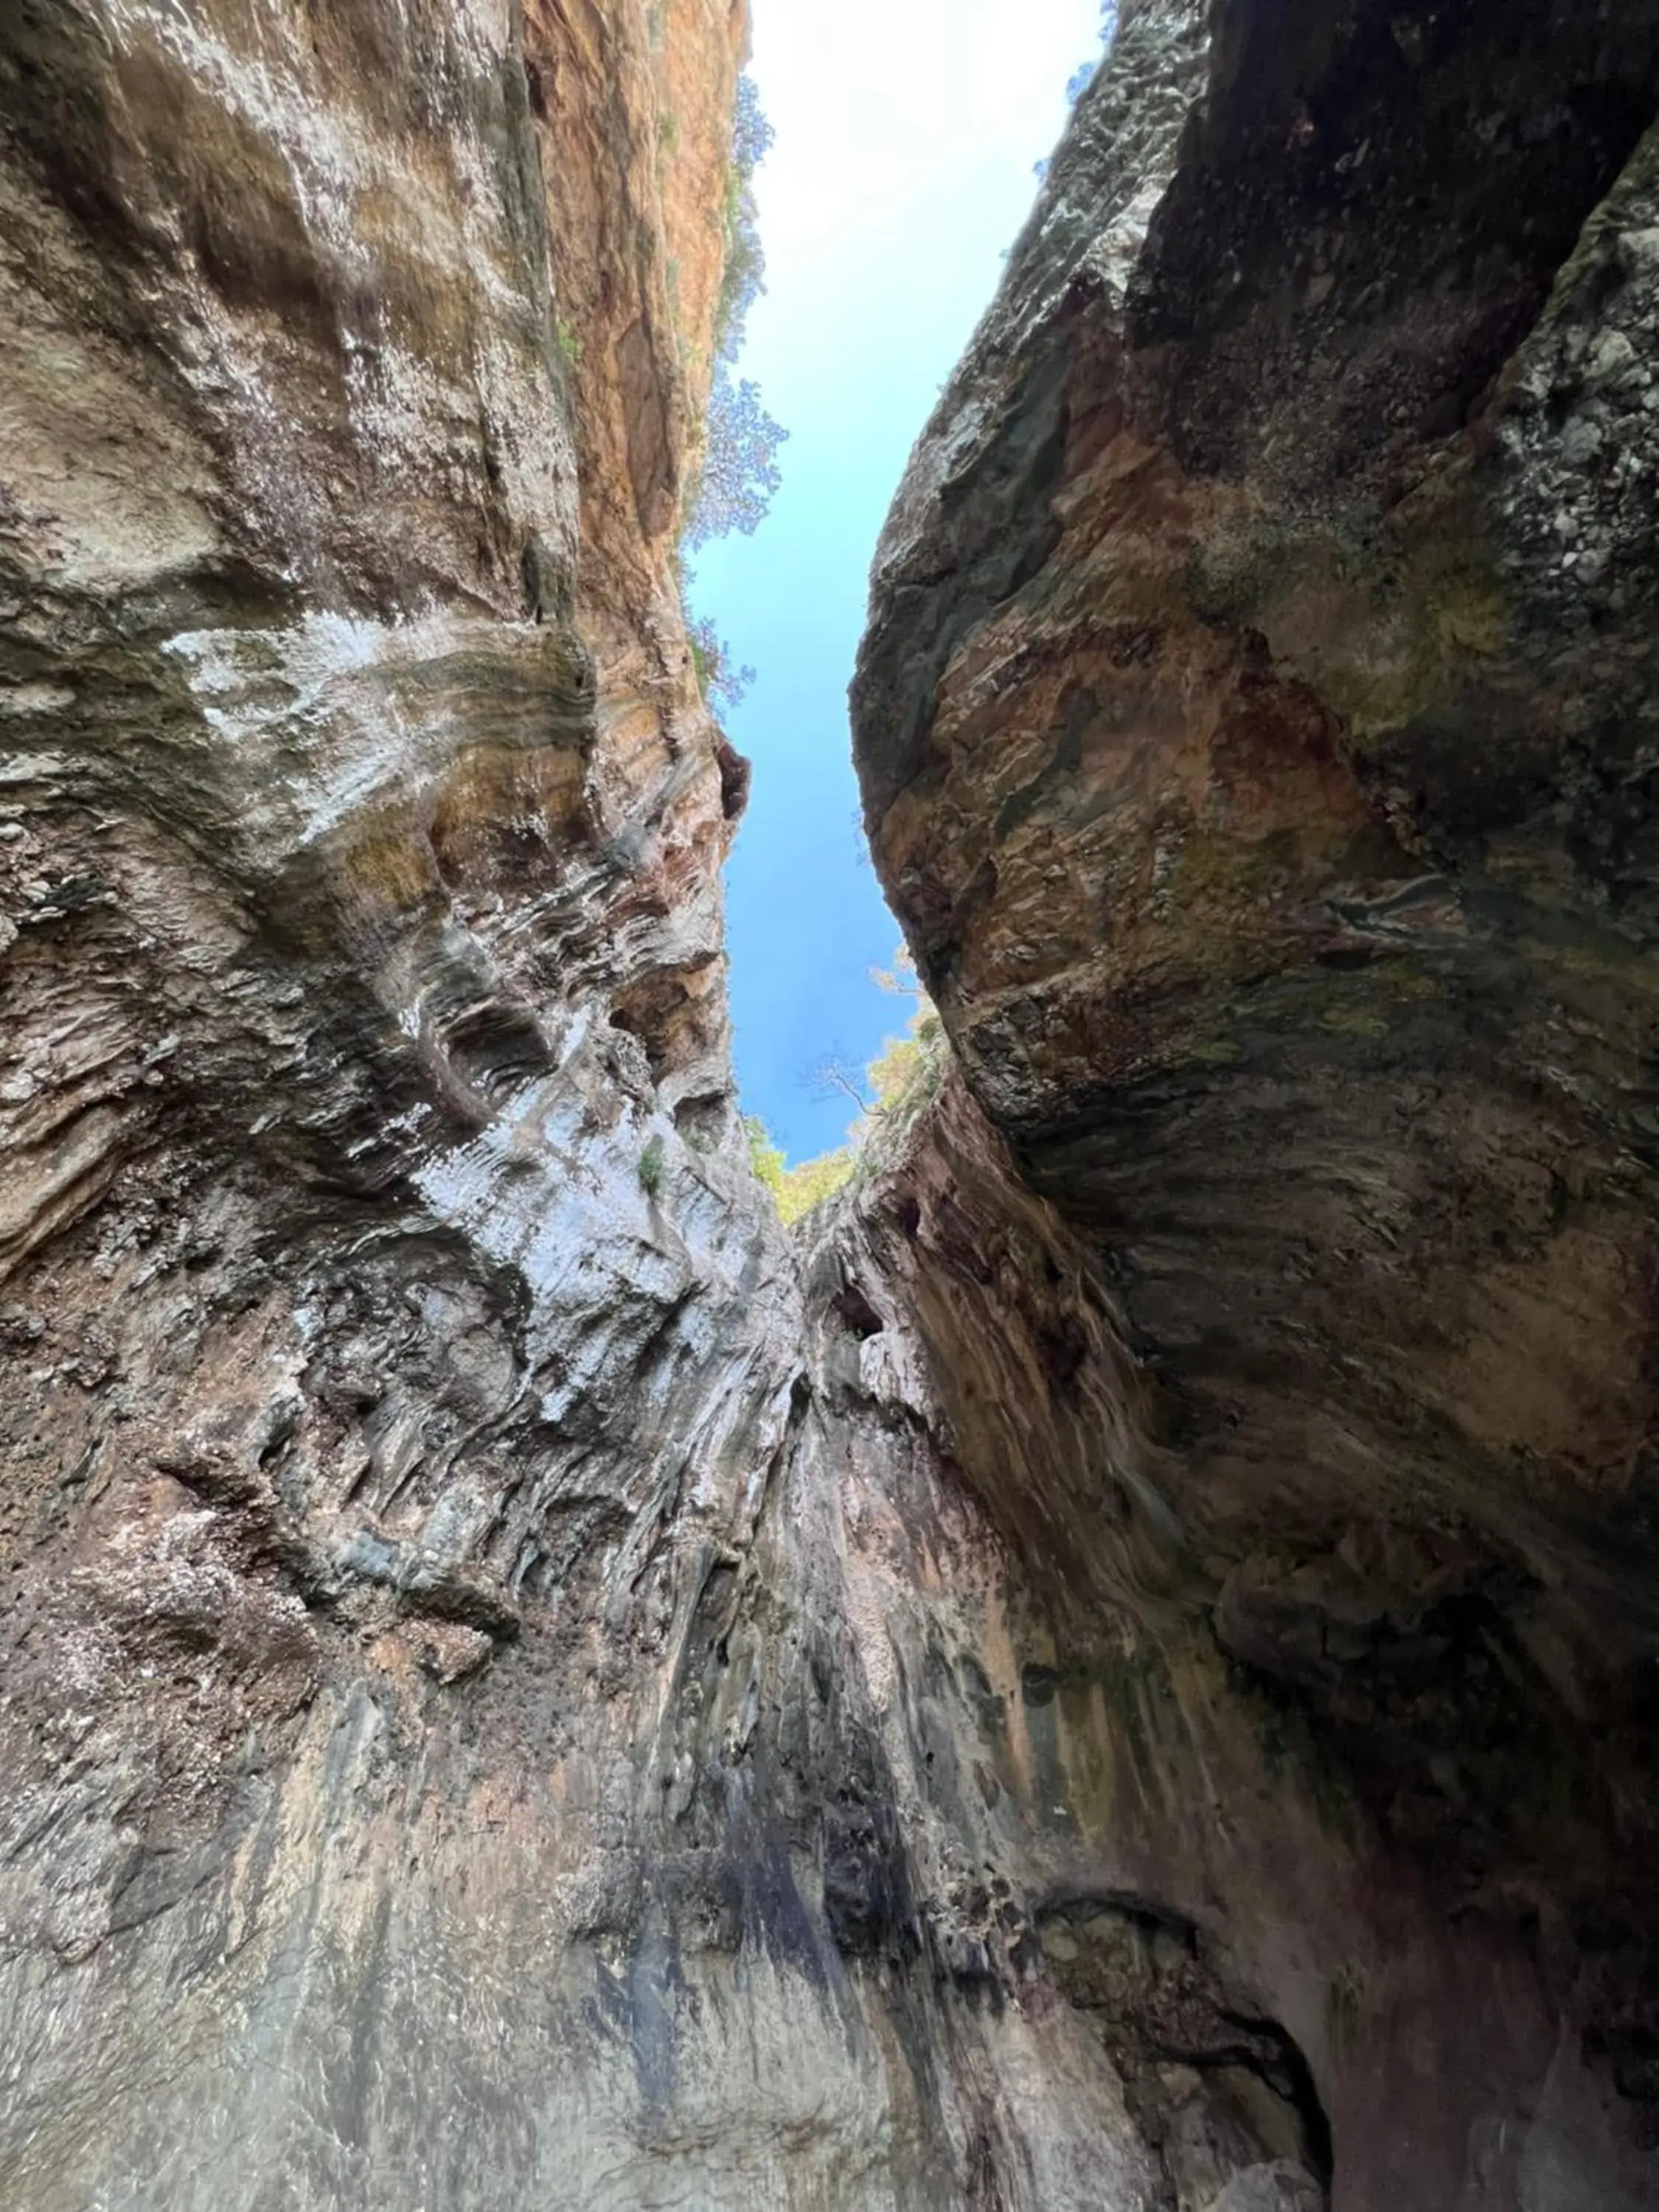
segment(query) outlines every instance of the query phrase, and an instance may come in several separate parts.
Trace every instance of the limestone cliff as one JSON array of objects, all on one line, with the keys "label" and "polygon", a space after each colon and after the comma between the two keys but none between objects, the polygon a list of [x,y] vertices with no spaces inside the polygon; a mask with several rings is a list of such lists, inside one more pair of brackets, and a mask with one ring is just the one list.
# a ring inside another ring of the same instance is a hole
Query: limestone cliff
[{"label": "limestone cliff", "polygon": [[[1289,8],[1144,0],[1079,111],[1004,285],[918,447],[885,534],[854,706],[873,850],[977,1099],[1094,1263],[1136,1357],[1141,1486],[1078,1447],[1006,1482],[1007,1436],[971,1477],[1042,1588],[1094,1583],[1066,1660],[1079,1686],[1103,1680],[1099,1627],[1115,1579],[1188,1717],[1150,1764],[1176,1803],[1146,1831],[1163,1894],[1209,1899],[1275,1981],[1326,2097],[1340,2203],[1648,2203],[1655,2191],[1659,1308],[1655,1307],[1655,684],[1659,15],[1650,5]],[[1273,1781],[1230,1786],[1192,1707],[1223,1720],[1231,1757],[1255,1707]],[[1065,1723],[1073,1778],[1127,1723],[1080,1707]],[[1171,1884],[1196,1812],[1215,1819],[1201,1882]],[[963,1375],[959,1322],[933,1322],[939,1373]],[[1322,1961],[1322,2025],[1294,1988],[1307,1959]],[[1324,1844],[1297,1844],[1295,1803],[1320,1801]]]},{"label": "limestone cliff", "polygon": [[719,878],[744,777],[697,697],[671,564],[708,373],[742,0],[25,0],[0,26],[0,1529],[6,1574],[0,1882],[0,2202],[33,2212],[516,2212],[544,2206],[1396,2212],[1401,2204],[1610,2212],[1654,2203],[1652,1277],[1650,774],[1652,10],[1143,4],[1079,113],[993,312],[922,442],[883,552],[857,708],[875,852],[945,1012],[961,1069],[796,1247],[748,1170],[727,1062]]}]

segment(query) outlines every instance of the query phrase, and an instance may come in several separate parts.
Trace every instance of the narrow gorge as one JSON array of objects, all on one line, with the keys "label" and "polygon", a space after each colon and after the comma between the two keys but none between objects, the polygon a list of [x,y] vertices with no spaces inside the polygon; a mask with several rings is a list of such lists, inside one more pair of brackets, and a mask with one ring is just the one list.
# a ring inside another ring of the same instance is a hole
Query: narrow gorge
[{"label": "narrow gorge", "polygon": [[720,878],[750,779],[702,698],[676,569],[715,350],[744,0],[9,0],[0,22],[0,2208],[37,2212],[1656,2212],[1659,2183],[1659,0],[1126,0],[983,322],[920,439],[877,556],[852,716],[871,851],[951,1046],[937,1095],[877,1130],[849,1186],[789,1231],[752,1170],[732,1072]]}]

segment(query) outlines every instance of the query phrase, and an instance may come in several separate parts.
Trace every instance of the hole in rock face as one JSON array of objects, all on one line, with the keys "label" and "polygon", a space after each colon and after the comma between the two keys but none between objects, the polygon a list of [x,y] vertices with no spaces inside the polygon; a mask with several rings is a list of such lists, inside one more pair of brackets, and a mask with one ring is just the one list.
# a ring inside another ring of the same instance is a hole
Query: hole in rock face
[{"label": "hole in rock face", "polygon": [[724,819],[734,823],[741,818],[747,805],[752,778],[752,763],[726,740],[722,739],[716,748],[716,759],[720,778],[722,812]]},{"label": "hole in rock face", "polygon": [[849,1332],[860,1339],[867,1339],[882,1332],[884,1326],[883,1320],[861,1289],[855,1284],[849,1283],[844,1286],[833,1302],[835,1310]]},{"label": "hole in rock face", "polygon": [[1043,1370],[1057,1398],[1064,1399],[1071,1393],[1088,1353],[1088,1340],[1080,1323],[1071,1315],[1062,1315],[1037,1332],[1037,1346]]},{"label": "hole in rock face", "polygon": [[684,1098],[674,1107],[673,1116],[678,1132],[695,1148],[706,1148],[716,1143],[725,1130],[729,1103],[724,1091]]},{"label": "hole in rock face", "polygon": [[1038,1930],[1048,1974],[1109,2051],[1124,2084],[1126,2100],[1157,2148],[1174,2202],[1273,2207],[1274,2212],[1314,2212],[1328,2204],[1333,2172],[1333,2135],[1306,2057],[1285,2028],[1212,1957],[1204,1932],[1182,1913],[1153,1897],[1079,1897],[1039,1914]]},{"label": "hole in rock face", "polygon": [[485,1099],[500,1100],[544,1070],[548,1064],[547,1038],[532,1015],[503,998],[492,998],[482,1005],[466,1009],[447,1024],[442,1036],[452,1063]]},{"label": "hole in rock face", "polygon": [[700,956],[683,967],[656,969],[616,993],[609,1018],[613,1032],[631,1041],[642,1054],[652,1084],[660,1083],[669,1071],[694,1063],[708,1044],[710,1017],[708,995],[703,986],[708,957]]}]

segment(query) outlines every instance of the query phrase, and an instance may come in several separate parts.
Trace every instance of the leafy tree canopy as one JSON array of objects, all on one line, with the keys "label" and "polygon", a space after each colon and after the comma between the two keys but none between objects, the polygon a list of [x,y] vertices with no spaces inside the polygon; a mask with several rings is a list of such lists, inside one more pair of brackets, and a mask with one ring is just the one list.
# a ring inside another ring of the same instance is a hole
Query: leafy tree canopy
[{"label": "leafy tree canopy", "polygon": [[[788,434],[764,408],[757,383],[734,374],[750,309],[764,289],[765,263],[753,190],[754,172],[774,142],[774,131],[761,109],[754,81],[745,73],[738,79],[725,203],[725,264],[715,328],[715,363],[706,415],[697,483],[686,514],[683,547],[690,552],[728,534],[753,534],[782,481],[776,455]],[[734,689],[728,672],[723,679],[726,702],[733,705],[741,695],[743,676]]]},{"label": "leafy tree canopy", "polygon": [[684,539],[688,550],[694,550],[713,539],[732,533],[751,535],[765,514],[781,479],[775,453],[788,434],[763,407],[757,386],[749,379],[734,380],[724,360],[716,368],[705,427],[705,441],[699,485]]}]

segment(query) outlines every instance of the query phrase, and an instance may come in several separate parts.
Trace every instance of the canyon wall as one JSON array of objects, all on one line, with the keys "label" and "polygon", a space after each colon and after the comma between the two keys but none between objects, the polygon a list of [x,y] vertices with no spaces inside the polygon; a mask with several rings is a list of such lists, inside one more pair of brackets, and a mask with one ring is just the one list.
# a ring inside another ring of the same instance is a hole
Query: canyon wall
[{"label": "canyon wall", "polygon": [[698,697],[673,571],[718,317],[730,114],[748,26],[738,0],[25,0],[0,28],[0,1530],[5,1578],[0,1899],[0,2201],[33,2212],[513,2212],[535,2206],[1091,2212],[1626,2212],[1657,2203],[1650,864],[1654,10],[1143,4],[1079,109],[993,310],[921,444],[881,553],[854,715],[874,851],[951,1033],[957,1070],[875,1136],[856,1182],[791,1242],[750,1170],[730,1073],[719,878],[747,778]]},{"label": "canyon wall", "polygon": [[[1045,1583],[1071,1583],[1134,1537],[1118,1579],[1183,1618],[1159,1652],[1272,1708],[1301,1747],[1294,1762],[1364,1834],[1364,1899],[1343,1901],[1361,2023],[1328,2012],[1314,2070],[1328,2092],[1340,2202],[1358,2144],[1395,2177],[1371,2202],[1454,2203],[1460,2136],[1476,2203],[1650,2202],[1654,2161],[1656,1399],[1655,659],[1659,17],[1651,7],[1206,7],[1126,4],[1113,61],[1084,99],[999,295],[919,445],[885,533],[854,706],[873,851],[976,1099],[1100,1268],[1135,1357],[1151,1496],[1073,1464],[1009,1493],[988,1468],[975,1485]],[[1343,1856],[1297,1864],[1276,1784],[1273,1869],[1212,1870],[1230,1927],[1261,1914],[1308,1937]],[[1603,2070],[1607,2124],[1648,2147],[1618,2181],[1591,2156],[1599,2096],[1568,2084],[1583,2054]],[[1530,2100],[1496,2087],[1528,2041],[1552,2058]],[[1421,2077],[1380,2073],[1376,2035]]]}]

